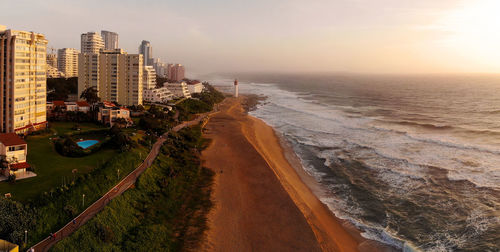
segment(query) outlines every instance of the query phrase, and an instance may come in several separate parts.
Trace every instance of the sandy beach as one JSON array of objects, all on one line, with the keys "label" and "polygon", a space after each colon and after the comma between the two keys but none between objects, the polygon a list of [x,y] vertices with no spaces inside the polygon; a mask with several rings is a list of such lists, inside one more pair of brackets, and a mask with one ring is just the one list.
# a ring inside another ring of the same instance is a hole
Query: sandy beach
[{"label": "sandy beach", "polygon": [[220,112],[212,116],[206,126],[205,137],[212,139],[212,143],[202,154],[204,165],[217,173],[212,195],[215,205],[208,216],[209,226],[202,248],[205,251],[383,251],[387,249],[374,242],[362,238],[357,230],[346,222],[336,218],[328,208],[313,193],[310,188],[315,182],[303,171],[299,160],[290,148],[277,136],[272,128],[259,119],[246,115],[242,105],[243,98],[228,98],[220,107]]}]

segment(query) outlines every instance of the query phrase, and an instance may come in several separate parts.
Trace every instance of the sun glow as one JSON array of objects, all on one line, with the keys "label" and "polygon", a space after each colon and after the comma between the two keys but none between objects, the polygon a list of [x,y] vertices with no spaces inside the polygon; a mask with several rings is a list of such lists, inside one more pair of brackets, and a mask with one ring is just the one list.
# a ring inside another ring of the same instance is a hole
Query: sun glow
[{"label": "sun glow", "polygon": [[496,0],[475,0],[470,1],[466,1],[458,8],[447,13],[443,18],[439,20],[435,27],[436,27],[445,34],[442,42],[444,47],[463,57],[472,61],[476,64],[490,70],[500,69],[500,1]]}]

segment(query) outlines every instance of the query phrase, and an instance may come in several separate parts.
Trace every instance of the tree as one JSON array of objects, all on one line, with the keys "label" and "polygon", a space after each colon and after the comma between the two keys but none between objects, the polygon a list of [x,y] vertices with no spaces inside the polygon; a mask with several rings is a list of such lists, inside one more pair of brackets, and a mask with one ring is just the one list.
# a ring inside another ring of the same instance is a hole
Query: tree
[{"label": "tree", "polygon": [[123,118],[117,118],[114,120],[114,124],[118,127],[122,128],[127,126],[128,124],[127,120]]},{"label": "tree", "polygon": [[7,159],[6,155],[0,155],[0,169],[4,170],[4,169],[8,168],[9,164],[8,160]]},{"label": "tree", "polygon": [[94,87],[90,87],[86,89],[85,89],[80,96],[80,98],[85,100],[90,104],[92,105],[100,101],[100,98],[99,98],[97,89]]}]

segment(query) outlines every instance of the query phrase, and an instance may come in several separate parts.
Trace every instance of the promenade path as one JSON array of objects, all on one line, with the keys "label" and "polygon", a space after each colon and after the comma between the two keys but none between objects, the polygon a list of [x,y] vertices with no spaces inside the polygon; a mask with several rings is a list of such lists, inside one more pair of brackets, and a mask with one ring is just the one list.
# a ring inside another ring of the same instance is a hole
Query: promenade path
[{"label": "promenade path", "polygon": [[[74,219],[75,223],[73,223],[73,220],[68,223],[63,227],[54,233],[55,234],[55,238],[49,236],[32,247],[35,252],[44,252],[49,250],[56,243],[74,232],[97,214],[114,198],[120,195],[136,182],[137,178],[151,165],[158,154],[162,145],[165,142],[169,132],[165,132],[154,144],[151,150],[145,159],[134,171],[129,174],[116,185],[112,188],[98,200],[91,205],[81,213]],[[183,128],[198,124],[204,119],[212,114],[217,112],[217,108],[215,111],[201,114],[195,119],[191,121],[184,122],[174,127],[171,131],[176,132]]]}]

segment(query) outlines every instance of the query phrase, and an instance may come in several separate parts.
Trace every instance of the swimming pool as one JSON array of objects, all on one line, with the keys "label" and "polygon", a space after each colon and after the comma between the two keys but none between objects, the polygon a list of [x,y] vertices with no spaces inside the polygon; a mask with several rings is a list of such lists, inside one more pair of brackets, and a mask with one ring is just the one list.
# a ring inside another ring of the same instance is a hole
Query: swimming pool
[{"label": "swimming pool", "polygon": [[77,142],[78,146],[79,146],[84,149],[86,149],[98,143],[100,141],[96,140],[83,140],[85,141],[81,141]]}]

